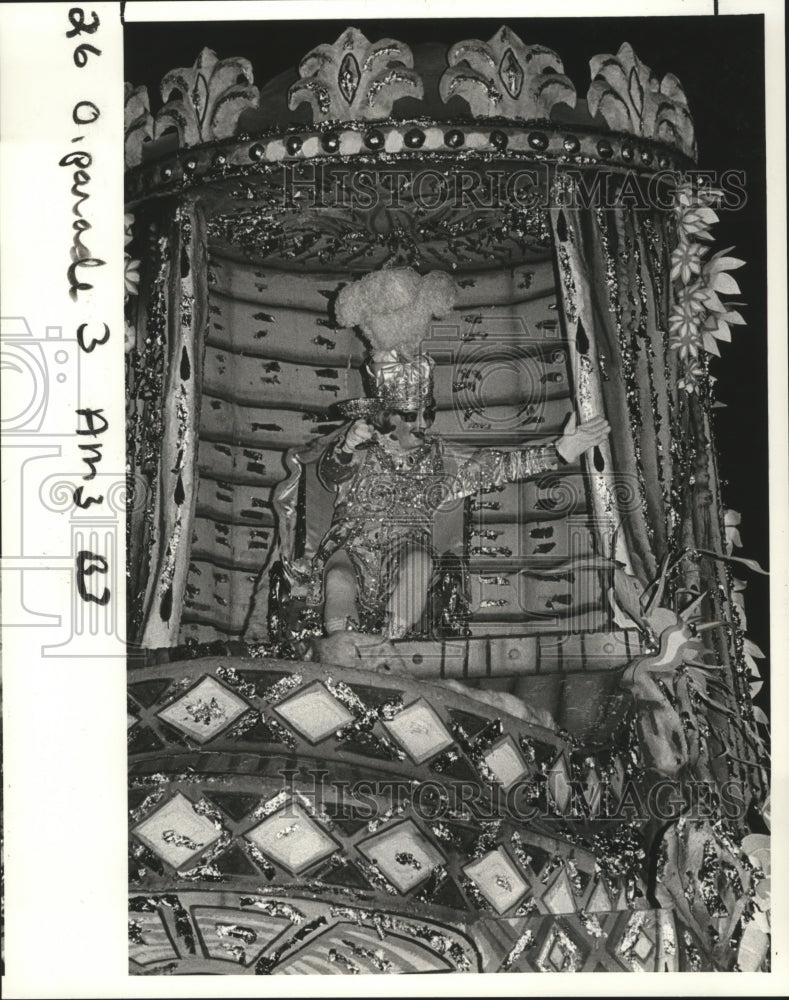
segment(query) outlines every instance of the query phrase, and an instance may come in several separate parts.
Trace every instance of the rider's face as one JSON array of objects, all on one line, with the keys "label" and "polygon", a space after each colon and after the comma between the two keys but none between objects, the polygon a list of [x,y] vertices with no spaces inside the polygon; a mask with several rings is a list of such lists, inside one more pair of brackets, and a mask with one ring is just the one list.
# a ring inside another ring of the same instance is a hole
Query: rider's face
[{"label": "rider's face", "polygon": [[390,416],[390,421],[394,428],[389,433],[390,440],[397,442],[402,450],[410,450],[419,446],[424,438],[426,430],[430,427],[433,421],[433,416],[430,410],[425,409],[420,411],[395,411]]}]

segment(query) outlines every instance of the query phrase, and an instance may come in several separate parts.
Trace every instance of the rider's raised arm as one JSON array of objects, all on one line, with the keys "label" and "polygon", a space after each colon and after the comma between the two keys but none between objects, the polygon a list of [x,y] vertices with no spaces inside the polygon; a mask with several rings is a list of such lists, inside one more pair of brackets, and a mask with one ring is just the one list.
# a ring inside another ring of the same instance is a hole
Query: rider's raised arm
[{"label": "rider's raised arm", "polygon": [[452,495],[456,498],[472,495],[482,489],[486,489],[525,479],[558,468],[560,460],[554,443],[507,451],[490,448],[470,448],[452,443],[444,443],[444,468],[452,483]]}]

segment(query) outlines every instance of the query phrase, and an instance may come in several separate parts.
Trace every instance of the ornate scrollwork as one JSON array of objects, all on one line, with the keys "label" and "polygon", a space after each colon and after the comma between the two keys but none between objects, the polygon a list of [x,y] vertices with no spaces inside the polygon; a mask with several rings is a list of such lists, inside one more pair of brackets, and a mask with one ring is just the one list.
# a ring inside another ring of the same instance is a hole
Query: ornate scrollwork
[{"label": "ornate scrollwork", "polygon": [[651,69],[639,60],[629,43],[623,43],[616,56],[608,54],[595,56],[590,62],[592,82],[587,95],[587,101],[591,115],[600,114],[612,129],[662,141],[678,148],[695,159],[696,145],[693,122],[680,81],[672,74],[666,74],[660,81]]},{"label": "ornate scrollwork", "polygon": [[372,44],[359,29],[349,28],[334,43],[318,46],[304,57],[299,68],[301,78],[289,91],[289,109],[294,110],[305,102],[311,103],[314,121],[359,119],[370,120],[385,119],[390,115],[394,102],[403,97],[423,98],[424,89],[420,75],[413,71],[413,56],[408,46],[392,39],[382,39]]},{"label": "ornate scrollwork", "polygon": [[313,214],[254,209],[239,213],[215,216],[209,223],[209,236],[213,241],[238,247],[253,260],[279,260],[311,266],[363,266],[366,271],[388,262],[404,266],[430,267],[445,266],[451,270],[499,261],[502,266],[523,260],[531,249],[545,247],[548,237],[544,213],[539,207],[510,209],[500,217],[484,210],[467,209],[456,212],[442,210],[415,216],[412,209],[382,209],[372,213],[352,208],[327,208]]},{"label": "ornate scrollwork", "polygon": [[439,85],[441,99],[446,102],[456,95],[466,101],[474,117],[502,116],[507,118],[537,119],[548,118],[554,105],[560,102],[575,107],[576,93],[573,84],[563,73],[563,65],[556,53],[542,46],[526,44],[505,25],[487,43],[477,39],[458,42],[448,53],[449,68],[442,75]]},{"label": "ornate scrollwork", "polygon": [[256,104],[259,94],[254,82],[252,66],[246,58],[231,58],[218,60],[214,51],[205,47],[192,67],[173,70],[164,77],[161,84],[161,94],[165,104],[157,114],[154,123],[154,134],[157,139],[172,128],[176,130],[181,146],[189,146],[234,135],[240,114],[243,110]]},{"label": "ornate scrollwork", "polygon": [[136,166],[141,162],[143,145],[152,139],[153,131],[153,119],[150,112],[148,91],[146,87],[142,86],[135,87],[127,81],[124,86],[125,103],[124,108],[124,140],[125,164],[127,168]]}]

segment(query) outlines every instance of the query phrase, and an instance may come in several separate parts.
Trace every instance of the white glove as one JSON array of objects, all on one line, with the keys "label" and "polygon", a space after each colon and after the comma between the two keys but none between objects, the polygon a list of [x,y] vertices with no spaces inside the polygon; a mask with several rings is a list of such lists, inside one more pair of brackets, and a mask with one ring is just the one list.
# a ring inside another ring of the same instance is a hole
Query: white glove
[{"label": "white glove", "polygon": [[610,432],[610,426],[603,416],[596,416],[586,423],[578,424],[576,416],[572,413],[563,434],[556,442],[556,449],[562,459],[570,465],[584,452],[602,443]]},{"label": "white glove", "polygon": [[344,448],[349,451],[353,451],[371,437],[374,431],[373,427],[365,419],[357,419],[349,428],[345,435]]}]

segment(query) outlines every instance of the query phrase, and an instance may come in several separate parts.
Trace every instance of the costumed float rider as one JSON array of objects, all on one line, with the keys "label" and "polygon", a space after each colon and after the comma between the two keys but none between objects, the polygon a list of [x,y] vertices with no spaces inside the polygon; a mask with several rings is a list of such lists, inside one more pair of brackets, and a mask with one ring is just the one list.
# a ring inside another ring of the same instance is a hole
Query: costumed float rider
[{"label": "costumed float rider", "polygon": [[359,658],[371,669],[407,669],[391,641],[405,637],[422,617],[434,577],[437,555],[431,540],[436,511],[477,492],[556,469],[561,462],[572,463],[586,450],[602,443],[610,428],[601,416],[578,426],[572,417],[562,437],[552,443],[508,451],[486,448],[464,448],[429,432],[434,416],[433,359],[419,353],[431,320],[446,317],[457,299],[457,287],[448,275],[438,271],[423,276],[409,268],[377,271],[341,289],[335,312],[340,325],[359,327],[371,351],[366,370],[368,397],[339,403],[340,411],[353,422],[319,459],[318,474],[325,486],[337,492],[331,526],[319,546],[313,566],[308,603],[322,607],[325,636],[317,646],[321,662],[359,666]]}]

